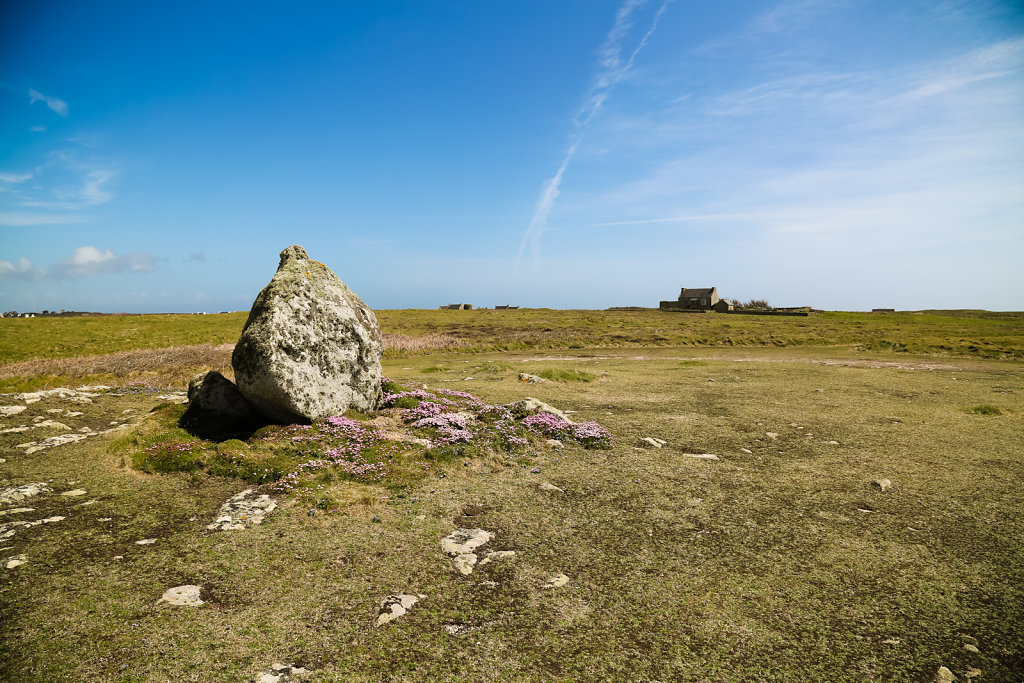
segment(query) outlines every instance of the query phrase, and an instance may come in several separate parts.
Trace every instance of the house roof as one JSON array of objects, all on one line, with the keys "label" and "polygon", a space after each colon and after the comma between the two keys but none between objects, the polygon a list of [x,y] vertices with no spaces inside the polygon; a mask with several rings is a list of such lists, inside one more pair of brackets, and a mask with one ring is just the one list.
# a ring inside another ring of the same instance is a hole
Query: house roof
[{"label": "house roof", "polygon": [[687,298],[710,297],[714,291],[715,287],[709,288],[682,288],[679,297],[681,299]]}]

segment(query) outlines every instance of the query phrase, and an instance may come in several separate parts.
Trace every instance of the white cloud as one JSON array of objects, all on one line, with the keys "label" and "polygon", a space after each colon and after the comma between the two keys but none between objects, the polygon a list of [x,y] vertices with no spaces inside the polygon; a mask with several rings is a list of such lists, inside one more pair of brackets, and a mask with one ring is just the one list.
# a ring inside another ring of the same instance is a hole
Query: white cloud
[{"label": "white cloud", "polygon": [[0,173],[0,182],[16,184],[22,183],[27,181],[34,177],[32,173],[11,174],[7,173]]},{"label": "white cloud", "polygon": [[44,132],[48,129],[44,126],[40,125],[34,125],[29,128],[30,133],[31,132]]},{"label": "white cloud", "polygon": [[149,253],[129,253],[119,255],[111,249],[102,249],[92,246],[77,247],[72,256],[61,260],[49,269],[33,266],[29,260],[23,257],[16,262],[0,261],[0,277],[23,279],[61,279],[108,274],[152,272],[158,269],[157,259]]},{"label": "white cloud", "polygon": [[38,101],[43,101],[53,111],[63,118],[69,116],[68,105],[64,100],[54,97],[47,96],[34,89],[29,89],[30,105]]},{"label": "white cloud", "polygon": [[0,212],[0,226],[13,227],[18,227],[40,225],[55,225],[75,223],[83,221],[83,217],[75,214],[48,214],[25,212]]}]

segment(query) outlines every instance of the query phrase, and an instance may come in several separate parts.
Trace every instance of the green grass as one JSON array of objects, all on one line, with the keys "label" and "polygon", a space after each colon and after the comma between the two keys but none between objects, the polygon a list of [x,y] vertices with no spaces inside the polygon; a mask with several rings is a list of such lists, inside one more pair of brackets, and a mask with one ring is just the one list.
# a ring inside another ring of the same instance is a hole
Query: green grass
[{"label": "green grass", "polygon": [[592,382],[596,377],[594,374],[587,372],[574,369],[555,368],[538,371],[537,375],[545,379],[562,382]]},{"label": "green grass", "polygon": [[[252,484],[245,472],[210,473],[216,464],[281,456],[289,446],[260,442],[275,430],[202,446],[202,468],[147,473],[133,467],[131,456],[161,443],[200,441],[175,427],[180,410],[142,390],[75,405],[48,398],[3,421],[4,427],[52,418],[99,431],[112,421],[133,420],[133,429],[29,455],[15,445],[49,433],[0,433],[2,486],[50,480],[56,492],[85,488],[85,497],[40,496],[25,519],[66,518],[16,533],[0,559],[25,552],[27,564],[0,572],[0,680],[247,681],[276,661],[304,663],[321,681],[644,681],[802,681],[929,680],[945,665],[961,680],[976,667],[984,680],[1015,681],[1024,667],[1024,564],[1020,442],[1024,363],[944,350],[923,354],[890,348],[785,343],[787,348],[718,345],[710,327],[701,346],[613,348],[415,356],[385,362],[385,373],[396,381],[469,391],[490,403],[507,403],[528,394],[609,428],[616,440],[611,450],[551,449],[537,441],[518,459],[484,451],[400,460],[391,480],[360,480],[325,471],[312,474],[297,494],[274,493],[280,507],[261,526],[242,532],[208,532],[221,502]],[[1014,319],[895,315],[837,317],[854,327],[903,326],[878,338],[961,350],[964,340],[997,347],[1012,336]],[[440,550],[439,539],[461,525],[493,532],[492,549],[516,549],[516,557],[458,577]],[[427,595],[403,618],[379,630],[372,624],[380,598],[397,591]],[[207,605],[193,610],[155,605],[164,589],[187,583],[202,584]],[[524,388],[516,374],[569,367],[595,376],[591,382],[547,382]],[[750,317],[735,317],[720,333],[746,334]],[[559,571],[571,578],[561,590],[540,588]],[[557,322],[572,323],[568,312],[535,312]],[[476,629],[455,637],[443,629],[452,623]],[[78,419],[48,413],[49,408],[82,410]],[[648,435],[668,442],[661,450],[640,445]],[[557,496],[536,489],[543,480],[565,490]],[[870,484],[881,477],[894,483],[885,493]],[[688,458],[693,453],[717,453],[718,462]],[[956,326],[980,324],[970,336]],[[422,374],[428,366],[454,370]]]}]

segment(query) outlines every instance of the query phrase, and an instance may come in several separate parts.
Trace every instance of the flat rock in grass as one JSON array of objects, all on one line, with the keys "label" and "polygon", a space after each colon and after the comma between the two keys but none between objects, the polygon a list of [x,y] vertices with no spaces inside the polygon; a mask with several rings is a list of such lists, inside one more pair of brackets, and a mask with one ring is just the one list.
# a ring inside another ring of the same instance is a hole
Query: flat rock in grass
[{"label": "flat rock in grass", "polygon": [[67,491],[63,492],[59,495],[67,497],[76,497],[81,496],[87,494],[87,491],[83,489],[74,489]]},{"label": "flat rock in grass", "polygon": [[229,498],[221,507],[215,520],[205,528],[209,530],[241,530],[262,523],[267,515],[278,507],[268,494],[259,495],[254,489],[248,489]]},{"label": "flat rock in grass", "polygon": [[686,453],[682,455],[689,458],[705,460],[712,460],[716,461],[720,459],[718,455],[706,453],[698,454]]},{"label": "flat rock in grass", "polygon": [[544,482],[538,485],[538,489],[542,491],[554,494],[559,494],[564,493],[564,490],[548,482]]},{"label": "flat rock in grass", "polygon": [[0,489],[0,505],[4,505],[16,502],[42,494],[51,492],[52,490],[48,484],[44,482],[38,482],[10,488]]},{"label": "flat rock in grass", "polygon": [[546,590],[559,588],[565,586],[570,580],[568,576],[562,573],[559,573],[549,579],[550,580],[541,587]]},{"label": "flat rock in grass", "polygon": [[478,566],[483,566],[494,561],[514,558],[517,552],[509,550],[501,551],[486,551],[486,550],[481,553],[482,556],[478,562]]},{"label": "flat rock in grass", "polygon": [[954,683],[957,679],[950,669],[944,666],[940,666],[937,671],[934,679],[935,683]]},{"label": "flat rock in grass", "polygon": [[11,417],[15,415],[19,414],[27,410],[27,406],[21,405],[15,405],[13,406],[0,406],[0,417]]},{"label": "flat rock in grass", "polygon": [[373,312],[326,265],[311,259],[301,246],[294,245],[282,250],[278,269],[268,285],[257,296],[232,357],[235,380],[241,393],[264,414],[286,422],[310,421],[344,413],[350,409],[370,411],[379,405],[383,337]]},{"label": "flat rock in grass", "polygon": [[541,383],[546,381],[545,379],[533,374],[525,373],[518,373],[518,380],[525,383],[534,384]]},{"label": "flat rock in grass", "polygon": [[566,413],[538,399],[531,397],[526,397],[522,399],[506,406],[514,413],[521,416],[539,413],[548,413],[560,418],[573,425],[573,423]]},{"label": "flat rock in grass", "polygon": [[489,542],[492,538],[491,533],[482,529],[476,528],[462,528],[457,529],[447,536],[441,539],[441,548],[448,555],[453,557],[460,554],[471,553],[477,548]]},{"label": "flat rock in grass", "polygon": [[27,562],[27,556],[24,554],[19,554],[19,555],[8,557],[5,562],[5,568],[9,570],[15,568],[24,564]]},{"label": "flat rock in grass", "polygon": [[195,585],[184,585],[168,589],[158,601],[158,603],[165,603],[177,606],[198,607],[206,603],[200,598],[201,590],[201,586]]},{"label": "flat rock in grass", "polygon": [[556,450],[560,450],[564,448],[563,442],[557,439],[547,439],[545,444]]},{"label": "flat rock in grass", "polygon": [[644,437],[641,441],[646,444],[655,448],[660,449],[668,443],[666,441],[658,438],[652,437]]},{"label": "flat rock in grass", "polygon": [[420,600],[426,596],[422,595],[402,594],[387,595],[381,602],[375,624],[378,628],[407,614],[408,610]]},{"label": "flat rock in grass", "polygon": [[252,680],[252,683],[287,683],[293,681],[300,681],[305,680],[311,672],[307,669],[293,664],[289,664],[275,663],[269,668],[259,674],[256,678]]},{"label": "flat rock in grass", "polygon": [[53,436],[39,441],[19,445],[19,447],[25,447],[25,454],[32,454],[36,452],[59,446],[77,442],[86,439],[88,435],[79,433],[71,433]]},{"label": "flat rock in grass", "polygon": [[872,485],[878,489],[883,492],[891,490],[892,486],[891,480],[887,479],[878,479],[874,481],[873,480]]}]

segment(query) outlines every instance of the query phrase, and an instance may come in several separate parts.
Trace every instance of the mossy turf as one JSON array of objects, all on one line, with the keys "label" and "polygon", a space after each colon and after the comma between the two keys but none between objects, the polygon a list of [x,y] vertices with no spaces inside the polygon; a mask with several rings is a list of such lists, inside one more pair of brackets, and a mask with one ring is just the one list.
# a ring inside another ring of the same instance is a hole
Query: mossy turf
[{"label": "mossy turf", "polygon": [[[195,472],[145,473],[132,467],[130,454],[175,435],[175,410],[148,393],[130,393],[81,406],[80,422],[98,428],[123,418],[135,423],[131,430],[25,456],[25,433],[0,434],[3,486],[51,479],[55,493],[25,501],[31,520],[60,514],[65,520],[18,532],[0,556],[27,554],[27,564],[0,573],[0,679],[23,681],[246,681],[278,660],[312,668],[314,681],[622,681],[806,681],[931,680],[942,665],[962,679],[976,667],[984,680],[1016,681],[1024,667],[1024,538],[1021,431],[1024,365],[1012,362],[804,349],[697,351],[690,349],[425,356],[386,363],[391,379],[468,391],[490,403],[507,403],[527,394],[609,427],[617,441],[611,450],[544,449],[517,463],[481,454],[439,462],[396,487],[380,481],[331,480],[315,483],[323,501],[276,493],[280,507],[259,527],[230,533],[205,530],[226,498],[252,485],[237,477]],[[459,577],[440,548],[439,539],[457,527],[481,527],[495,534],[490,548],[516,550],[516,557]],[[372,625],[380,599],[394,592],[426,595],[405,617],[380,629]],[[568,367],[595,375],[592,382],[550,382],[524,387],[516,373]],[[182,584],[201,584],[206,605],[195,610],[155,604],[165,589]],[[62,403],[43,400],[2,424],[26,424]],[[249,444],[228,440],[214,447],[243,456]],[[556,572],[571,577],[562,589],[541,589]],[[646,435],[666,440],[664,449],[640,447]],[[86,496],[68,499],[58,494],[70,488],[87,489]],[[556,484],[564,495],[537,490],[540,481]],[[893,482],[888,492],[871,484],[882,477]],[[421,373],[433,365],[459,372]],[[718,454],[718,462],[686,456]]]}]

